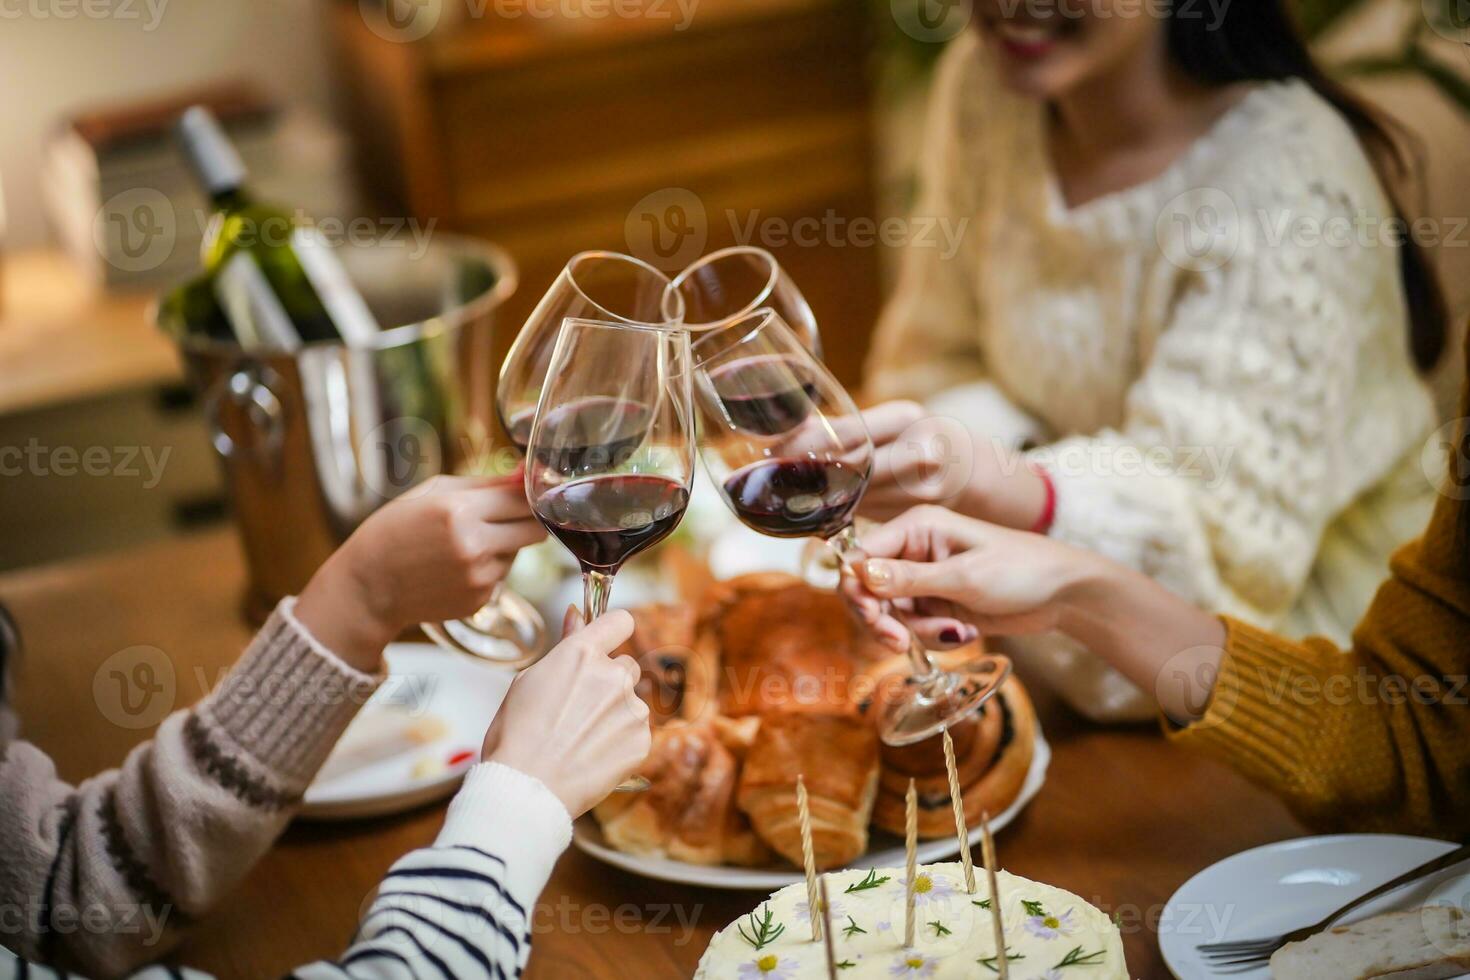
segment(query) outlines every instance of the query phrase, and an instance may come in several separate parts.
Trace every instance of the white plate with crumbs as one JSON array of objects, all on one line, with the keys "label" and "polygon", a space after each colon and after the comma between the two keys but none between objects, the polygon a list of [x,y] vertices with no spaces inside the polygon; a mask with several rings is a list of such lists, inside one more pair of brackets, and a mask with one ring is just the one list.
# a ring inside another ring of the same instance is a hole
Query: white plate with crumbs
[{"label": "white plate with crumbs", "polygon": [[428,644],[394,643],[386,651],[388,677],[362,707],[305,794],[300,816],[307,819],[326,820],[372,817],[402,812],[451,795],[478,757],[484,735],[514,676],[512,672],[478,663]]},{"label": "white plate with crumbs", "polygon": [[[1196,950],[1197,945],[1278,935],[1316,922],[1354,898],[1458,846],[1444,841],[1396,835],[1349,834],[1303,838],[1275,843],[1236,854],[1205,869],[1181,886],[1165,906],[1158,926],[1160,951],[1171,972],[1181,980],[1198,980],[1218,975]],[[1436,904],[1450,904],[1470,909],[1470,863],[1464,863],[1375,899],[1342,919],[1346,924],[1386,912]],[[1237,980],[1269,980],[1269,967],[1263,963],[1258,969],[1229,975]]]}]

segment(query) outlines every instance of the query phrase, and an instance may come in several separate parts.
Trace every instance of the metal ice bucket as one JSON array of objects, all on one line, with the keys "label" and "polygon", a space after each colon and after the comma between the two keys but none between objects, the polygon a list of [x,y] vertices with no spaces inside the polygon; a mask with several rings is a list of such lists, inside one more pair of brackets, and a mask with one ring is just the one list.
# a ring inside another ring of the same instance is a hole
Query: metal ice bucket
[{"label": "metal ice bucket", "polygon": [[336,252],[383,328],[374,347],[349,349],[339,344],[311,344],[294,353],[264,354],[194,333],[166,298],[159,306],[158,325],[176,339],[201,398],[212,441],[221,465],[248,564],[249,584],[243,607],[249,620],[261,623],[281,597],[299,592],[319,565],[371,511],[437,474],[489,468],[492,462],[494,329],[497,310],[517,287],[513,261],[500,248],[468,239],[436,234],[427,249],[396,241],[341,246]]}]

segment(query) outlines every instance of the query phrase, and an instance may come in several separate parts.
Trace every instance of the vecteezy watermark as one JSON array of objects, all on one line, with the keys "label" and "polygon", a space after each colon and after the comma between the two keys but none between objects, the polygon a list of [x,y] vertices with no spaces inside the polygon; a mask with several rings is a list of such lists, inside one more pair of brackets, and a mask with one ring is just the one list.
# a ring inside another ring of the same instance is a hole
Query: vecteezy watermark
[{"label": "vecteezy watermark", "polygon": [[971,22],[973,15],[973,0],[890,0],[890,13],[895,23],[901,31],[916,40],[926,43],[943,44],[958,36]]},{"label": "vecteezy watermark", "polygon": [[1167,202],[1155,220],[1155,241],[1166,260],[1180,268],[1200,272],[1214,271],[1229,262],[1244,244],[1264,249],[1362,249],[1399,246],[1409,241],[1425,249],[1470,247],[1470,216],[1423,216],[1410,220],[1391,214],[1380,214],[1361,207],[1353,210],[1321,211],[1289,207],[1256,209],[1242,213],[1232,196],[1220,188],[1206,186],[1185,190]]},{"label": "vecteezy watermark", "polygon": [[172,203],[165,195],[156,189],[143,187],[123,191],[109,198],[99,209],[94,218],[92,230],[93,242],[100,255],[117,268],[127,272],[141,272],[156,269],[172,256],[178,237],[178,218]]},{"label": "vecteezy watermark", "polygon": [[1013,18],[1022,10],[1029,20],[1043,22],[1055,17],[1070,20],[1128,20],[1147,17],[1157,20],[1207,20],[1206,30],[1218,30],[1227,14],[1231,0],[1114,0],[997,0],[998,11],[1003,19]]},{"label": "vecteezy watermark", "polygon": [[1425,22],[1436,35],[1462,45],[1470,44],[1470,0],[1421,0],[1421,10]]},{"label": "vecteezy watermark", "polygon": [[119,650],[106,659],[93,675],[93,699],[105,719],[123,729],[138,730],[155,726],[171,712],[176,702],[176,673],[172,660],[158,647],[139,645]]},{"label": "vecteezy watermark", "polygon": [[758,209],[742,214],[733,210],[725,212],[733,238],[740,245],[756,244],[769,248],[799,247],[806,248],[870,248],[875,247],[936,249],[941,259],[948,261],[958,253],[969,224],[969,218],[954,219],[947,216],[917,215],[879,219],[867,216],[846,217],[829,208],[823,215],[792,218],[774,215],[764,216]]},{"label": "vecteezy watermark", "polygon": [[672,272],[682,269],[704,254],[709,232],[708,217],[703,201],[690,190],[683,188],[663,188],[647,195],[635,204],[625,220],[625,240],[632,254],[665,271]]},{"label": "vecteezy watermark", "polygon": [[0,935],[39,935],[50,932],[65,936],[81,933],[114,936],[138,936],[137,944],[150,949],[160,941],[173,910],[171,905],[154,906],[146,903],[113,903],[94,902],[83,905],[65,902],[48,903],[39,901],[0,903]]},{"label": "vecteezy watermark", "polygon": [[1190,937],[1195,944],[1221,941],[1227,938],[1237,907],[1234,903],[1174,903],[1167,905],[1159,903],[1143,906],[1130,903],[1111,904],[1102,898],[1094,896],[1089,902],[1109,916],[1123,936],[1145,933],[1157,935],[1174,935]]},{"label": "vecteezy watermark", "polygon": [[333,707],[347,704],[362,706],[371,698],[378,704],[395,706],[408,715],[417,717],[426,710],[438,683],[438,676],[407,673],[392,674],[376,687],[369,678],[327,675],[307,686],[286,675],[276,674],[260,677],[249,674],[233,674],[226,667],[218,670],[212,684],[205,669],[196,667],[192,675],[198,698],[211,693],[218,701],[238,704],[276,707]]},{"label": "vecteezy watermark", "polygon": [[539,901],[532,911],[532,935],[556,932],[567,934],[603,935],[607,934],[672,936],[672,944],[677,947],[685,946],[695,938],[695,931],[704,910],[703,904],[686,905],[679,903],[624,903],[614,906],[597,903],[578,903],[563,895],[553,904]]},{"label": "vecteezy watermark", "polygon": [[77,19],[141,23],[143,32],[152,32],[160,25],[169,0],[0,0],[0,20],[72,21]]},{"label": "vecteezy watermark", "polygon": [[[757,245],[768,249],[799,248],[928,248],[937,250],[943,260],[957,255],[969,226],[969,219],[932,215],[880,218],[865,216],[845,216],[830,208],[821,215],[792,216],[767,214],[758,209],[747,210],[727,209],[723,215],[729,238],[741,246]],[[662,188],[643,197],[630,210],[625,221],[625,239],[630,253],[665,271],[679,271],[703,254],[711,233],[711,218],[702,198],[686,188]]]},{"label": "vecteezy watermark", "polygon": [[1465,675],[1404,675],[1372,672],[1360,664],[1353,673],[1337,672],[1324,677],[1297,672],[1285,667],[1276,669],[1258,668],[1258,682],[1272,707],[1288,704],[1302,707],[1327,706],[1333,707],[1416,704],[1463,707],[1470,704],[1470,678]]},{"label": "vecteezy watermark", "polygon": [[[419,260],[426,252],[437,224],[436,217],[423,222],[413,217],[356,217],[348,219],[326,216],[315,219],[299,208],[292,214],[279,214],[261,218],[238,216],[231,223],[231,240],[237,247],[248,248],[259,245],[269,248],[281,248],[290,245],[295,235],[307,227],[330,247],[350,246],[359,247],[373,246],[406,249],[408,259]],[[202,238],[213,218],[212,212],[195,211],[195,221]]]},{"label": "vecteezy watermark", "polygon": [[935,503],[954,499],[968,486],[973,473],[975,459],[972,436],[969,430],[955,418],[944,416],[927,416],[908,426],[893,444],[891,466],[901,488],[916,500]]},{"label": "vecteezy watermark", "polygon": [[1154,691],[1155,700],[1178,722],[1190,721],[1196,730],[1213,727],[1223,723],[1232,715],[1239,698],[1239,683],[1233,674],[1222,672],[1220,668],[1223,652],[1219,647],[1204,645],[1185,649],[1171,656],[1156,672]]},{"label": "vecteezy watermark", "polygon": [[359,445],[360,472],[367,489],[384,501],[428,492],[431,478],[445,472],[444,448],[437,428],[427,420],[417,417],[405,416],[384,421],[365,436]]},{"label": "vecteezy watermark", "polygon": [[[117,193],[103,203],[92,220],[93,245],[108,263],[125,272],[145,272],[159,268],[173,257],[185,227],[191,228],[190,243],[202,239],[215,217],[213,211],[198,209],[181,216],[170,199],[157,189],[142,186]],[[289,246],[295,235],[306,229],[330,247],[353,246],[404,249],[411,260],[421,259],[429,247],[438,219],[422,221],[410,216],[351,217],[323,216],[315,219],[299,208],[296,212],[257,217],[237,215],[230,228],[233,243],[239,248]]]},{"label": "vecteezy watermark", "polygon": [[513,20],[527,18],[538,20],[557,20],[568,23],[599,22],[615,19],[668,23],[673,30],[682,32],[692,25],[700,0],[359,0],[359,12],[369,29],[383,39],[397,43],[408,43],[424,39],[443,23],[456,23],[463,20]]},{"label": "vecteezy watermark", "polygon": [[1421,451],[1421,467],[1426,477],[1439,493],[1452,499],[1462,501],[1470,499],[1470,419],[1458,418],[1446,422],[1427,439]]},{"label": "vecteezy watermark", "polygon": [[0,446],[0,477],[15,477],[26,475],[43,478],[53,477],[68,478],[79,476],[142,479],[143,489],[153,489],[160,483],[172,449],[169,445],[156,449],[152,446],[47,446],[31,436],[24,446]]}]

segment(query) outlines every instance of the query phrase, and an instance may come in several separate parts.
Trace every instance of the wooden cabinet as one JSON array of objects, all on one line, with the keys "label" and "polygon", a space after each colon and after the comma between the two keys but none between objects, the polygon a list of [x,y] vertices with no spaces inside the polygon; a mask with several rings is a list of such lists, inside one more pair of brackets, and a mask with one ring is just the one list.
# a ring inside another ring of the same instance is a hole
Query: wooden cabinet
[{"label": "wooden cabinet", "polygon": [[192,521],[222,518],[223,492],[203,421],[170,343],[152,324],[150,296],[100,293],[61,253],[36,249],[7,256],[0,321],[0,511],[0,569],[8,569],[141,542],[174,533]]},{"label": "wooden cabinet", "polygon": [[826,339],[829,363],[844,380],[856,382],[879,299],[878,248],[850,234],[849,221],[874,218],[866,5],[852,0],[702,0],[682,30],[677,19],[606,19],[595,23],[493,15],[499,4],[482,5],[487,12],[408,44],[386,39],[366,22],[356,2],[333,8],[344,100],[367,186],[385,211],[494,239],[508,248],[522,267],[522,289],[506,320],[517,324],[569,256],[589,247],[627,251],[669,268],[691,255],[743,241],[770,248],[790,270],[813,304]]}]

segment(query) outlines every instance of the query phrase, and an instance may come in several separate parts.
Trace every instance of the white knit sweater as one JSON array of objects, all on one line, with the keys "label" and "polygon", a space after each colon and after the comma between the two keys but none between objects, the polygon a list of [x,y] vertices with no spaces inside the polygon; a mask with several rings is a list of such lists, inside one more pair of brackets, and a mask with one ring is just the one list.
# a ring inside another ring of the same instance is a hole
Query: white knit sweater
[{"label": "white knit sweater", "polygon": [[[1390,549],[1422,528],[1433,494],[1418,457],[1433,418],[1430,396],[1411,365],[1397,250],[1376,236],[1393,212],[1355,135],[1332,107],[1301,82],[1259,84],[1160,176],[1070,209],[1060,193],[1046,150],[1043,108],[1004,91],[972,31],[947,50],[936,75],[921,167],[918,217],[965,224],[961,247],[951,255],[918,239],[907,248],[896,294],[880,322],[869,366],[869,393],[877,398],[914,397],[959,420],[978,438],[1038,444],[1059,490],[1054,536],[1136,567],[1205,607],[1290,633],[1322,632],[1342,644],[1385,573]],[[1078,708],[1099,718],[1140,716],[1151,701],[1074,645],[1052,636],[1028,645]]]}]

